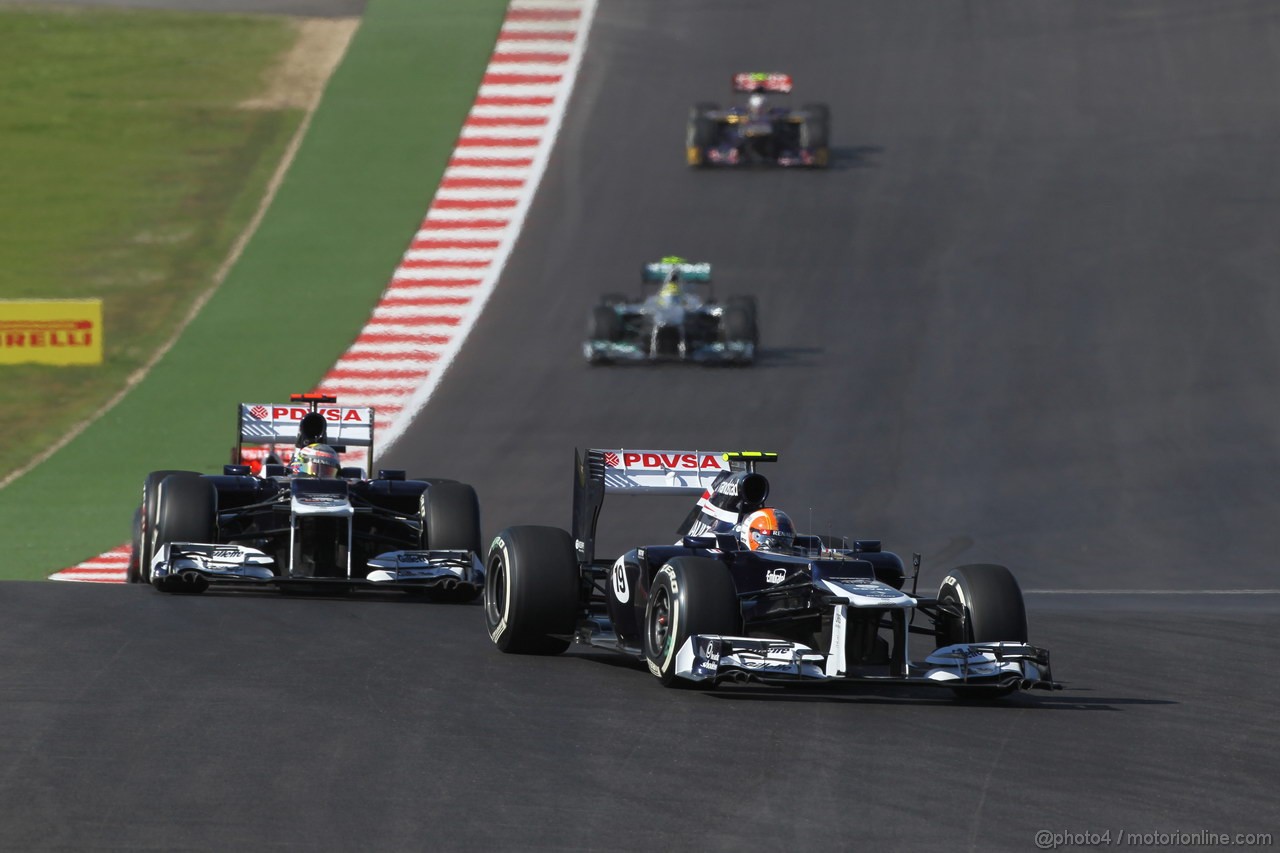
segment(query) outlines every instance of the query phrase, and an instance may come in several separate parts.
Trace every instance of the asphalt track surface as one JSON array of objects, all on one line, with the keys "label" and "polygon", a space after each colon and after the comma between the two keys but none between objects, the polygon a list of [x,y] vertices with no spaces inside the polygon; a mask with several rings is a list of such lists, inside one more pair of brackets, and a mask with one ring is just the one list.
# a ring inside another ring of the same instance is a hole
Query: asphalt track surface
[{"label": "asphalt track surface", "polygon": [[[0,848],[269,849],[1035,849],[1035,832],[1280,832],[1280,738],[1274,726],[1280,595],[1174,592],[1277,588],[1277,509],[1277,234],[1280,8],[1269,2],[981,3],[602,2],[561,141],[499,290],[429,406],[383,464],[475,483],[489,534],[510,523],[567,523],[574,446],[760,448],[783,454],[774,474],[776,502],[816,531],[882,537],[891,549],[925,555],[924,589],[959,562],[1004,561],[1030,590],[1166,590],[1106,595],[1029,592],[1032,640],[1051,649],[1065,692],[1018,696],[996,707],[961,704],[929,691],[667,691],[636,666],[594,652],[547,659],[502,656],[489,647],[478,608],[395,602],[216,596],[173,598],[137,588],[11,582],[0,591],[0,642],[7,653],[0,688]],[[640,262],[671,252],[714,262],[721,291],[757,294],[766,353],[752,370],[588,369],[578,351],[587,308],[600,292],[630,289]],[[681,163],[682,118],[691,102],[724,96],[730,72],[751,69],[792,72],[800,100],[831,103],[836,166],[825,173],[689,173]],[[667,539],[684,506],[635,498],[606,503],[602,523],[620,544]]]}]

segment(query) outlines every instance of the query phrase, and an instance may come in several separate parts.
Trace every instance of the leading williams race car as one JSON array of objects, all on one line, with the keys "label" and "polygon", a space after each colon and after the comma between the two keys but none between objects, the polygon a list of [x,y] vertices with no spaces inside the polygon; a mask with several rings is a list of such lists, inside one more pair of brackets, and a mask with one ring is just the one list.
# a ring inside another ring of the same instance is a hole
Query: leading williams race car
[{"label": "leading williams race car", "polygon": [[[967,698],[995,698],[1022,688],[1054,689],[1048,651],[1028,645],[1026,617],[1019,585],[1006,568],[985,563],[954,568],[944,579],[936,596],[917,595],[918,555],[909,593],[902,560],[875,541],[854,541],[850,547],[831,547],[816,536],[798,536],[785,513],[765,505],[770,486],[755,464],[776,458],[774,454],[618,450],[589,450],[576,460],[572,533],[550,527],[508,527],[493,540],[486,562],[485,611],[490,638],[504,653],[559,654],[575,641],[640,659],[664,685],[734,681],[788,682],[843,681],[946,687]],[[637,547],[612,560],[595,556],[596,524],[606,493],[699,495],[676,543]],[[910,658],[908,639],[923,634],[931,647],[920,661]]]},{"label": "leading williams race car", "polygon": [[[339,456],[350,447],[367,448],[371,464],[375,413],[371,407],[338,407],[334,396],[293,395],[289,404],[240,404],[237,446],[231,463],[218,475],[168,470],[150,472],[144,483],[142,504],[135,516],[130,582],[148,582],[163,592],[202,592],[211,585],[251,585],[313,590],[394,589],[426,593],[442,600],[472,600],[483,587],[478,501],[471,486],[446,479],[406,479],[404,471],[382,470],[370,479],[362,466],[343,466]],[[257,475],[251,473],[247,443],[267,446],[268,454]],[[285,454],[291,456],[290,465],[278,464]]]},{"label": "leading williams race car", "polygon": [[594,307],[589,318],[588,337],[582,348],[589,363],[676,361],[749,366],[754,360],[759,339],[755,298],[748,296],[734,296],[722,303],[717,300],[711,286],[711,263],[691,263],[673,255],[642,267],[642,286],[657,286],[657,290],[633,299],[620,295],[607,295]]},{"label": "leading williams race car", "polygon": [[751,93],[745,106],[721,107],[714,103],[699,103],[690,110],[686,131],[686,152],[688,165],[696,167],[765,164],[818,168],[826,167],[829,162],[830,111],[826,104],[807,104],[799,109],[768,103],[769,96],[790,94],[793,80],[786,73],[737,73],[732,79],[733,91]]}]

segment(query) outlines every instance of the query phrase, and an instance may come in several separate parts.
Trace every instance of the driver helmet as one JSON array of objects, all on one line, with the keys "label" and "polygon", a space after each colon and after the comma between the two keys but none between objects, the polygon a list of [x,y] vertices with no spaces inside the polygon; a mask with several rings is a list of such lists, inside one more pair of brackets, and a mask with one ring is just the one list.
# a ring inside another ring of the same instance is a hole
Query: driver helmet
[{"label": "driver helmet", "polygon": [[763,508],[752,513],[739,525],[739,538],[742,545],[749,550],[757,551],[789,552],[793,547],[797,530],[786,512],[772,508]]},{"label": "driver helmet", "polygon": [[664,302],[670,302],[681,294],[681,279],[680,272],[678,268],[673,267],[667,276],[663,285],[660,290],[660,295]]},{"label": "driver helmet", "polygon": [[761,92],[757,91],[750,95],[748,101],[748,105],[750,113],[753,117],[760,115],[764,111],[766,103],[766,96]]},{"label": "driver helmet", "polygon": [[294,454],[290,466],[290,471],[294,476],[330,479],[337,478],[341,467],[338,454],[332,447],[322,444],[312,444],[298,449]]}]

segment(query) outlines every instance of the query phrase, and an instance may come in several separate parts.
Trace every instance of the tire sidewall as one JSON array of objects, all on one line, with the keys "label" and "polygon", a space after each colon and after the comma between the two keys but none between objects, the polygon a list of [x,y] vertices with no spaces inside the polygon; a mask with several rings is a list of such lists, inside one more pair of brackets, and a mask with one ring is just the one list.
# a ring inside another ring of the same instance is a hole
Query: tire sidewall
[{"label": "tire sidewall", "polygon": [[506,538],[501,534],[493,540],[486,562],[486,573],[483,599],[487,631],[492,642],[501,650],[507,651],[511,644],[510,622],[512,591],[510,564],[510,547]]},{"label": "tire sidewall", "polygon": [[164,480],[171,476],[180,475],[198,477],[198,472],[175,469],[162,469],[148,474],[144,481],[143,496],[140,518],[140,528],[138,540],[141,547],[141,553],[139,557],[139,581],[149,583],[151,579],[151,563],[155,553],[155,535],[157,520],[160,487]]},{"label": "tire sidewall", "polygon": [[[650,672],[665,684],[669,684],[675,679],[675,655],[686,639],[679,631],[686,628],[687,601],[682,597],[684,590],[674,568],[668,563],[657,572],[651,585],[645,618],[644,647],[645,659]],[[655,612],[658,604],[665,598],[668,603],[668,615],[669,621],[664,648],[656,649],[653,642]]]},{"label": "tire sidewall", "polygon": [[142,518],[143,510],[141,504],[135,510],[132,523],[130,556],[127,571],[127,583],[142,583],[142,561],[143,557],[142,536]]},{"label": "tire sidewall", "polygon": [[937,646],[965,643],[999,641],[1027,642],[1025,606],[1019,584],[1006,567],[992,564],[974,564],[955,568],[944,578],[938,593],[939,603],[954,603],[967,615],[963,621],[956,617],[943,615],[938,627]]},{"label": "tire sidewall", "polygon": [[456,482],[430,482],[421,497],[420,513],[422,526],[421,544],[424,548],[432,550],[466,550],[477,554],[481,551],[479,504],[475,491],[470,485]]},{"label": "tire sidewall", "polygon": [[[940,648],[951,645],[971,642],[972,633],[967,617],[963,619],[943,613],[939,623],[936,647]],[[948,574],[941,584],[938,596],[939,603],[955,605],[963,612],[967,609],[967,604],[963,589],[963,581],[954,574]]]},{"label": "tire sidewall", "polygon": [[[168,542],[183,541],[213,543],[217,541],[216,514],[216,495],[213,485],[199,476],[172,475],[162,482],[157,502],[156,523],[153,545],[155,549]],[[190,494],[182,494],[189,489]]]}]

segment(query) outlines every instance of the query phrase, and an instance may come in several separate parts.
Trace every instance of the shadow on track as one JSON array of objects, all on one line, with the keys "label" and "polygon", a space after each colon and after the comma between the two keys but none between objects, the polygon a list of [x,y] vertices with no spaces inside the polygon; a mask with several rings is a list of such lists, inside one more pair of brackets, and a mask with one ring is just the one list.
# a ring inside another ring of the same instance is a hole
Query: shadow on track
[{"label": "shadow on track", "polygon": [[761,347],[757,352],[756,366],[779,367],[812,367],[817,365],[825,351],[824,347],[810,346],[802,347]]},{"label": "shadow on track", "polygon": [[831,146],[830,151],[829,169],[879,169],[880,165],[876,157],[884,152],[884,147],[875,145],[863,145],[859,146]]},{"label": "shadow on track", "polygon": [[1019,694],[992,701],[964,700],[943,695],[939,696],[930,687],[907,691],[861,686],[838,685],[820,690],[773,687],[736,687],[704,691],[713,698],[738,701],[797,702],[819,702],[856,705],[875,705],[921,707],[978,708],[996,711],[1028,710],[1043,711],[1121,711],[1124,706],[1178,705],[1182,703],[1168,699],[1151,699],[1131,697],[1074,697],[1056,693]]}]

